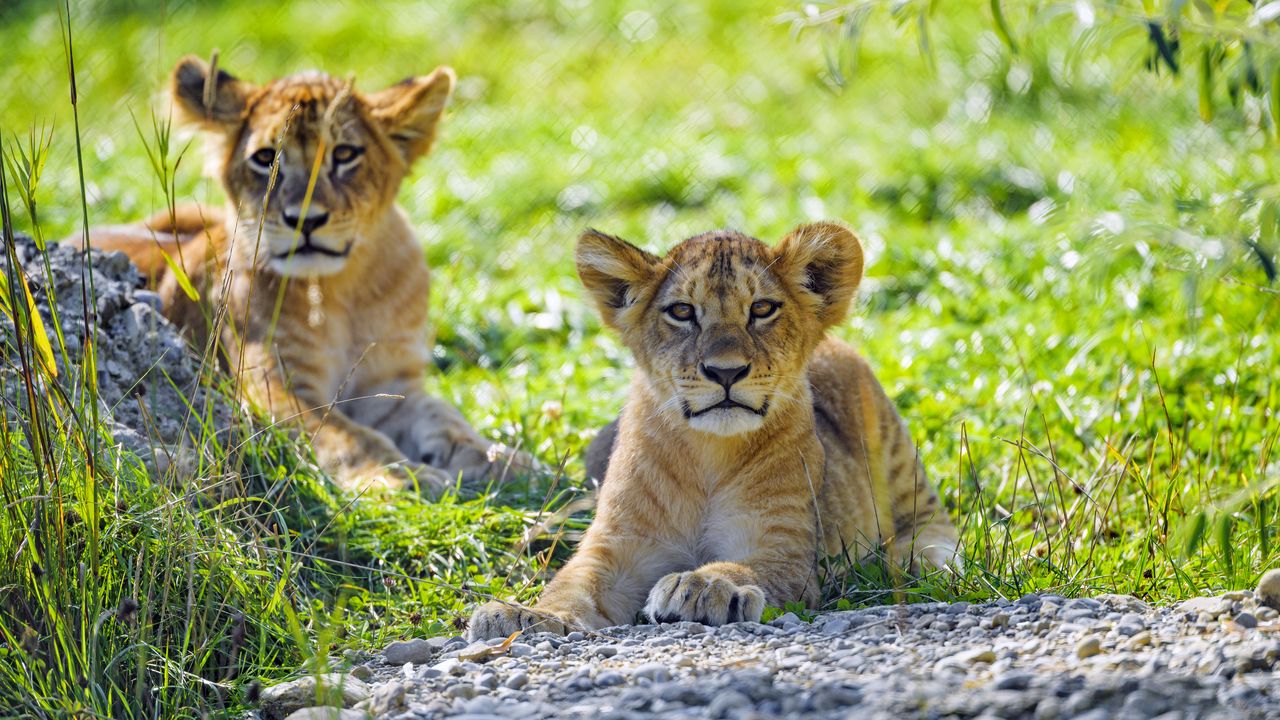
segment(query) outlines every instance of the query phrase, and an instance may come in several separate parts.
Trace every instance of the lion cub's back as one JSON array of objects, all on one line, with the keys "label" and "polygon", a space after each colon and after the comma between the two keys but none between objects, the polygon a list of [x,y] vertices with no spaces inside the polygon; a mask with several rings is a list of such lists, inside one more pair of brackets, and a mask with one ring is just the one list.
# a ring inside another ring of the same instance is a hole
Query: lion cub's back
[{"label": "lion cub's back", "polygon": [[829,337],[818,346],[810,365],[810,381],[814,398],[816,429],[826,455],[823,489],[819,499],[827,551],[839,552],[842,540],[851,552],[858,544],[858,556],[896,535],[904,513],[911,513],[913,508],[901,506],[913,502],[918,484],[928,482],[904,422],[867,363],[851,346]]}]

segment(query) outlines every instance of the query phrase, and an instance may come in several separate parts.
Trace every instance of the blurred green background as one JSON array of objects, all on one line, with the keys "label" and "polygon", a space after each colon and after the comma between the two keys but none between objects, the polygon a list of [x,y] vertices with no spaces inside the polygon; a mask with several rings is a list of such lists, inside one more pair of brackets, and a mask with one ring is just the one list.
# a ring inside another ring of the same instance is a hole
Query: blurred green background
[{"label": "blurred green background", "polygon": [[[1204,83],[1187,35],[1181,75],[1155,65],[1145,14],[1164,16],[1140,3],[1055,3],[1006,3],[1015,53],[1001,37],[989,2],[854,4],[536,0],[517,2],[72,2],[71,12],[90,223],[120,223],[160,210],[164,201],[131,118],[169,112],[161,91],[168,71],[182,54],[221,52],[220,67],[254,81],[316,67],[372,90],[446,63],[461,79],[437,146],[400,193],[432,266],[437,372],[430,389],[455,401],[484,434],[526,445],[550,463],[563,456],[580,482],[579,451],[622,404],[630,359],[589,310],[571,265],[574,238],[589,225],[661,252],[688,235],[729,225],[772,242],[797,223],[830,218],[850,222],[867,245],[867,274],[856,312],[836,333],[864,351],[911,426],[927,466],[964,533],[971,569],[964,579],[925,587],[933,596],[983,598],[1049,588],[1068,593],[1117,591],[1160,601],[1210,589],[1245,587],[1280,557],[1273,543],[1278,352],[1275,220],[1277,155],[1266,86],[1277,65],[1266,60],[1262,92],[1242,97],[1224,72]],[[0,123],[6,143],[36,127],[55,128],[40,209],[45,235],[59,237],[80,225],[79,190],[61,24],[51,5],[31,0],[0,7]],[[220,203],[220,190],[201,174],[202,142],[195,138],[179,169],[179,197]],[[884,598],[874,582],[839,588],[830,601]],[[863,13],[859,24],[821,19],[842,9]],[[488,509],[523,502],[499,495]]]}]

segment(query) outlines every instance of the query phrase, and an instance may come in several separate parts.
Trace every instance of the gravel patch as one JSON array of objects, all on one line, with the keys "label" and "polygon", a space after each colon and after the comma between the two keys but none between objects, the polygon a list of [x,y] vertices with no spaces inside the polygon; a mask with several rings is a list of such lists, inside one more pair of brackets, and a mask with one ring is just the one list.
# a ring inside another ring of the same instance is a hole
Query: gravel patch
[{"label": "gravel patch", "polygon": [[1245,590],[1154,609],[1127,595],[1067,600],[1053,595],[1029,595],[1013,602],[899,605],[824,614],[809,622],[787,615],[768,624],[742,623],[715,628],[692,623],[622,627],[564,638],[546,634],[523,635],[503,650],[500,640],[490,641],[482,652],[457,638],[432,641],[439,650],[425,663],[392,664],[382,655],[368,663],[370,687],[404,689],[395,708],[375,717],[403,720],[445,718],[948,718],[1107,719],[1280,718],[1280,614]]},{"label": "gravel patch", "polygon": [[[154,471],[157,463],[168,465],[169,451],[200,435],[198,414],[208,413],[213,428],[228,428],[235,409],[199,384],[200,362],[191,352],[179,331],[160,314],[160,297],[145,289],[143,279],[124,254],[92,251],[92,299],[97,315],[96,346],[101,418],[118,444],[142,458]],[[82,256],[78,250],[54,242],[48,245],[49,275],[31,237],[18,235],[13,246],[49,335],[59,373],[59,385],[73,397],[77,394],[86,323],[83,303]],[[0,399],[7,415],[13,418],[26,403],[24,386],[19,375],[13,323],[0,313]],[[67,367],[58,351],[50,309],[51,288],[55,296],[70,362]],[[9,276],[8,252],[0,252],[0,275]],[[198,417],[190,418],[193,407]]]}]

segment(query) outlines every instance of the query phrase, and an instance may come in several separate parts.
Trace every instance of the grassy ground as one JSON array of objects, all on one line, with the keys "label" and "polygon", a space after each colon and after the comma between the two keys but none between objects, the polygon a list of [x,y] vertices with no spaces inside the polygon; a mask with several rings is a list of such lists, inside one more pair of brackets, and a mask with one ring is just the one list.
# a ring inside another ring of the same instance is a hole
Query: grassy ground
[{"label": "grassy ground", "polygon": [[[799,222],[832,217],[853,223],[868,245],[867,279],[855,317],[836,332],[862,349],[903,411],[965,539],[970,569],[964,578],[893,589],[877,568],[829,594],[829,604],[917,596],[978,599],[1049,589],[1065,593],[1126,592],[1157,602],[1251,583],[1280,556],[1269,534],[1277,519],[1275,449],[1280,298],[1258,257],[1276,257],[1275,228],[1261,204],[1277,197],[1275,144],[1248,124],[1249,107],[1200,121],[1194,87],[1142,70],[1143,35],[1131,32],[1084,48],[1071,45],[1075,19],[1009,19],[1027,30],[1016,58],[995,37],[986,3],[942,5],[929,24],[931,56],[919,53],[915,27],[877,18],[843,90],[832,82],[827,60],[840,46],[820,32],[795,33],[778,17],[797,8],[779,2],[627,3],[601,2],[287,3],[277,8],[237,2],[157,5],[120,1],[76,3],[72,11],[85,182],[91,223],[127,222],[165,204],[129,115],[164,111],[156,92],[179,55],[221,49],[221,67],[255,80],[316,66],[374,88],[448,62],[463,78],[437,150],[400,194],[436,272],[432,298],[439,368],[430,389],[455,401],[486,434],[526,445],[547,461],[568,457],[569,486],[580,481],[582,446],[620,408],[630,359],[590,313],[571,267],[572,240],[588,224],[660,251],[693,232],[731,225],[772,241]],[[27,562],[0,564],[0,657],[0,706],[56,715],[86,706],[113,717],[237,707],[255,678],[284,676],[306,659],[377,647],[393,637],[441,632],[463,612],[474,591],[528,596],[548,543],[518,550],[517,540],[549,500],[546,486],[442,503],[350,504],[303,464],[287,494],[270,495],[272,470],[255,475],[262,503],[202,506],[197,489],[152,482],[127,462],[89,480],[68,444],[58,480],[66,506],[102,525],[65,523],[38,574]],[[3,136],[47,125],[55,129],[38,201],[42,234],[56,238],[79,227],[81,198],[59,16],[33,1],[0,9]],[[29,554],[36,503],[37,462],[15,429],[5,439],[0,549],[6,558]],[[199,141],[178,169],[178,197],[219,202],[219,190],[199,175]],[[289,466],[299,450],[277,436],[250,445],[250,467]]]}]

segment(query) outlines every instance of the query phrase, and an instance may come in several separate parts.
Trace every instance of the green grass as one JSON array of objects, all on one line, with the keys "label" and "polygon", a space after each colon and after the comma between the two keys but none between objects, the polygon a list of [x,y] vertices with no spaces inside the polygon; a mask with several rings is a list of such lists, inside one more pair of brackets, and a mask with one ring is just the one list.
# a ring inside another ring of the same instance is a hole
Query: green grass
[{"label": "green grass", "polygon": [[[1011,55],[995,33],[986,3],[941,4],[929,23],[932,56],[919,53],[914,25],[874,20],[843,90],[830,82],[827,58],[840,48],[819,31],[796,35],[778,17],[797,8],[780,2],[667,3],[647,9],[611,2],[290,3],[270,11],[248,2],[184,4],[164,10],[121,0],[72,7],[84,170],[90,223],[124,222],[165,208],[166,197],[128,112],[145,119],[177,57],[221,48],[221,67],[255,80],[316,66],[373,89],[448,62],[463,80],[437,146],[399,198],[427,244],[439,369],[429,389],[455,402],[483,432],[568,462],[569,485],[581,482],[581,448],[620,408],[631,360],[588,309],[571,263],[574,237],[589,224],[659,251],[698,231],[730,225],[772,241],[798,222],[831,217],[854,224],[868,247],[867,277],[855,316],[835,333],[862,349],[910,423],[927,465],[964,533],[970,567],[964,578],[898,586],[874,564],[828,595],[828,605],[921,596],[981,599],[1033,591],[1132,593],[1154,602],[1247,585],[1280,559],[1271,531],[1278,520],[1276,464],[1280,294],[1258,257],[1276,259],[1276,230],[1262,203],[1276,198],[1280,153],[1244,110],[1223,106],[1208,125],[1199,119],[1196,84],[1143,71],[1144,37],[1128,32],[1075,52],[1073,15],[1045,19],[1019,36],[1020,54]],[[548,542],[519,551],[518,539],[547,501],[547,487],[515,488],[492,498],[374,503],[338,496],[285,437],[270,433],[223,461],[244,467],[243,488],[219,488],[215,465],[195,487],[149,478],[127,459],[102,462],[92,484],[75,441],[56,444],[58,501],[17,502],[36,493],[38,464],[15,421],[4,438],[0,556],[0,655],[0,706],[56,716],[83,706],[111,716],[195,714],[196,707],[238,708],[252,679],[284,677],[305,660],[376,648],[393,638],[447,632],[477,592],[530,597]],[[47,125],[55,129],[37,199],[42,235],[57,238],[80,227],[80,186],[59,17],[36,2],[0,10],[3,141]],[[199,176],[199,139],[176,176],[175,197],[220,202],[217,186]],[[7,562],[35,532],[49,533],[47,568]],[[11,188],[16,229],[32,230]],[[30,522],[72,514],[98,522]],[[86,552],[97,574],[84,580]]]}]

